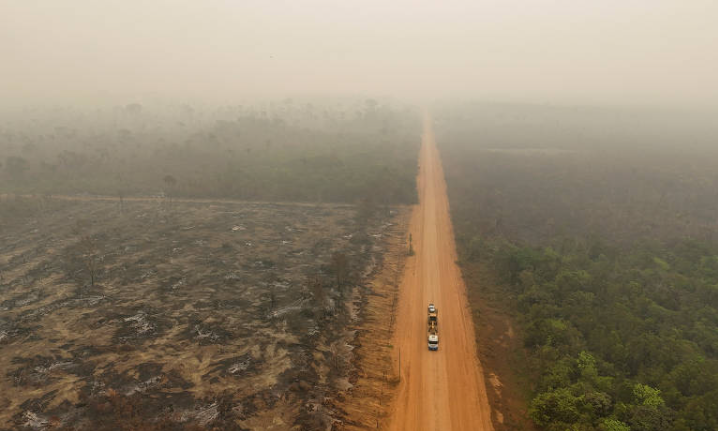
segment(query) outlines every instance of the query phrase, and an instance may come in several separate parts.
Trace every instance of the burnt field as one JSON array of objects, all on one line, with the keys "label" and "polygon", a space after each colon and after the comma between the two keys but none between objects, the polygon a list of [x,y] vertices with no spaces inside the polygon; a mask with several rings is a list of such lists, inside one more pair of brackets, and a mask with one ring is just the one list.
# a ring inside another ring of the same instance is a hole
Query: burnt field
[{"label": "burnt field", "polygon": [[[5,200],[0,230],[0,429],[329,429],[342,415],[334,406],[333,396],[350,388],[357,374],[352,361],[352,345],[370,287],[367,282],[380,267],[390,236],[402,234],[396,224],[398,209],[329,205],[139,201],[126,201],[121,212],[117,201]],[[22,205],[22,219],[6,209]],[[28,216],[27,206],[35,208],[34,216]]]}]

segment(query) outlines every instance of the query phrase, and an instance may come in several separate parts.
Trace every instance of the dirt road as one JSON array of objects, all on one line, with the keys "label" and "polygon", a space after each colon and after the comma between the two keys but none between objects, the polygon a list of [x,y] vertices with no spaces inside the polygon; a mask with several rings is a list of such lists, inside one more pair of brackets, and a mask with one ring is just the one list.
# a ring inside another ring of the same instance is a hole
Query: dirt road
[{"label": "dirt road", "polygon": [[[395,362],[399,368],[401,379],[395,400],[389,429],[393,431],[418,431],[422,430],[463,431],[493,430],[485,383],[481,366],[477,357],[473,323],[468,307],[463,280],[456,264],[456,251],[442,166],[435,144],[430,118],[425,116],[418,182],[420,204],[414,208],[409,227],[416,255],[408,259],[400,289],[400,296],[395,333]],[[427,349],[427,304],[433,301],[439,310],[439,350],[434,352]]]}]

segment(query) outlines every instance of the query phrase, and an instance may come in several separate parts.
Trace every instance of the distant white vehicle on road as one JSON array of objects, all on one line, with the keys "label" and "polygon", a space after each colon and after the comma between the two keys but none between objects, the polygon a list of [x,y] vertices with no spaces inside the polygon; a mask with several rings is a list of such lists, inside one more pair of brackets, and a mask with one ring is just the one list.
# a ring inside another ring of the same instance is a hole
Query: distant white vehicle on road
[{"label": "distant white vehicle on road", "polygon": [[428,309],[429,309],[428,318],[428,349],[434,351],[438,350],[438,345],[439,341],[438,336],[438,311],[432,302],[430,303]]}]

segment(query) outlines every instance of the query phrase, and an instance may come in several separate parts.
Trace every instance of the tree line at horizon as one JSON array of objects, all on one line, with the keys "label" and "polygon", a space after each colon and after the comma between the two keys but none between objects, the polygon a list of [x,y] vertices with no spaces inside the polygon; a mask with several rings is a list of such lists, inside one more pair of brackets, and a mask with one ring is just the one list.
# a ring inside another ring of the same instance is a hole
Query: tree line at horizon
[{"label": "tree line at horizon", "polygon": [[0,193],[37,194],[92,194],[122,197],[135,195],[150,196],[228,198],[249,200],[353,203],[368,199],[378,204],[408,204],[416,201],[415,180],[420,128],[419,116],[411,109],[370,100],[315,103],[287,100],[267,105],[233,106],[209,109],[189,106],[150,107],[134,104],[107,110],[86,111],[69,109],[41,110],[9,116],[0,124]]}]

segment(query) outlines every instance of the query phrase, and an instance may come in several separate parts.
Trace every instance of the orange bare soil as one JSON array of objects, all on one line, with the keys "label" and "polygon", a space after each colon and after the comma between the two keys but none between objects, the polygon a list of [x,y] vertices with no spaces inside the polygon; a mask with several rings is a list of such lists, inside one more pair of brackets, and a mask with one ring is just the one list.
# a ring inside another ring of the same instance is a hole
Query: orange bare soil
[{"label": "orange bare soil", "polygon": [[[408,259],[400,288],[400,297],[394,337],[394,362],[399,369],[400,380],[389,423],[392,431],[420,431],[424,430],[461,431],[492,430],[491,411],[481,365],[477,356],[474,327],[468,305],[465,286],[456,262],[456,250],[444,177],[440,159],[435,143],[429,116],[425,120],[418,181],[420,203],[413,210],[409,228],[416,256]],[[432,301],[438,309],[439,325],[439,351],[429,351],[427,344],[427,305]]]}]

